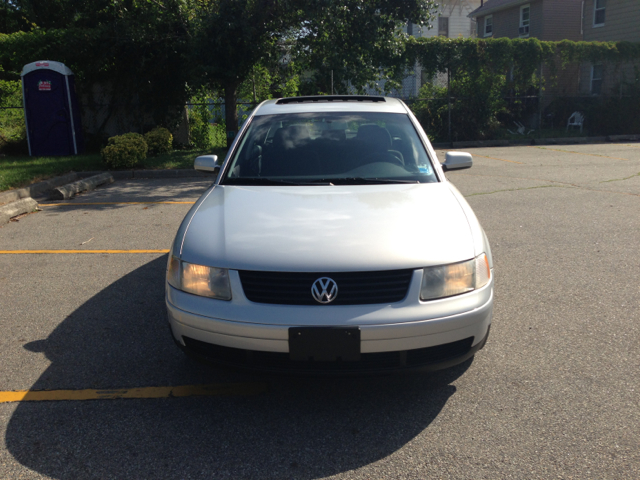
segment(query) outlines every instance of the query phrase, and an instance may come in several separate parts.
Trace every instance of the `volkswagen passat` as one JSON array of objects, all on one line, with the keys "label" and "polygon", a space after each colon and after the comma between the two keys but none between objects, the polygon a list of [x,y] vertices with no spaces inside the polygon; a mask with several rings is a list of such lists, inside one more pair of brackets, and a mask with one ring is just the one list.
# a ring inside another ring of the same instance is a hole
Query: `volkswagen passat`
[{"label": "volkswagen passat", "polygon": [[195,169],[217,173],[216,180],[190,210],[179,229],[172,246],[167,269],[166,302],[173,339],[187,353],[222,364],[275,371],[334,372],[385,371],[410,368],[439,369],[463,362],[485,345],[491,323],[493,298],[493,262],[487,237],[465,199],[443,174],[447,170],[472,167],[471,154],[450,151],[441,166],[424,131],[405,104],[398,99],[369,96],[322,96],[268,100],[257,107],[243,125],[220,168],[214,155],[196,158]]}]

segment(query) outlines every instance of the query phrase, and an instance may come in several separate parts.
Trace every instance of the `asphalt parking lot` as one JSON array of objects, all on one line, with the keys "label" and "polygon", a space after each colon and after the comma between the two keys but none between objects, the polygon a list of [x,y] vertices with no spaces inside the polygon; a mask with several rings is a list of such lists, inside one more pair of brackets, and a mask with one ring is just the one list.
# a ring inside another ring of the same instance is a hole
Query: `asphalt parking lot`
[{"label": "asphalt parking lot", "polygon": [[[161,180],[122,180],[69,201],[44,203],[40,211],[0,227],[0,424],[3,434],[0,452],[0,478],[104,479],[108,478],[243,479],[503,479],[640,479],[640,143],[620,144],[510,147],[472,149],[474,168],[447,174],[472,205],[490,240],[495,261],[496,289],[494,320],[487,347],[461,366],[435,374],[346,379],[287,378],[230,372],[196,364],[177,350],[168,332],[163,300],[163,280],[167,249],[183,216],[211,181],[200,178]],[[36,393],[22,394],[22,401],[11,401],[15,391],[47,391],[39,401]]]}]

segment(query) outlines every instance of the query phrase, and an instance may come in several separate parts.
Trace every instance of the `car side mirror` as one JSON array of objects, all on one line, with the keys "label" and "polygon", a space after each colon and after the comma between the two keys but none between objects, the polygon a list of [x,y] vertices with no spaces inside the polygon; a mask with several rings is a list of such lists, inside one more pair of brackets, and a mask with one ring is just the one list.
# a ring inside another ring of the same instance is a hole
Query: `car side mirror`
[{"label": "car side mirror", "polygon": [[463,169],[471,168],[473,164],[471,153],[451,151],[446,153],[445,162],[441,164],[444,171]]},{"label": "car side mirror", "polygon": [[204,155],[196,157],[194,164],[194,169],[198,171],[207,172],[217,174],[220,169],[220,165],[217,164],[218,159],[217,155]]}]

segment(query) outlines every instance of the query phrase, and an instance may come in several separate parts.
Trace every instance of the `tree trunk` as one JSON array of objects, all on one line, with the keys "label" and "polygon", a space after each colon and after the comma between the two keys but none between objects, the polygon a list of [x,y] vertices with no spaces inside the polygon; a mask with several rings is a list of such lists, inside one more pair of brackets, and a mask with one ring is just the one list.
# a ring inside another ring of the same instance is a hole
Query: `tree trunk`
[{"label": "tree trunk", "polygon": [[225,116],[227,140],[227,147],[230,147],[237,133],[238,125],[237,102],[237,84],[226,84],[224,89],[225,95]]}]

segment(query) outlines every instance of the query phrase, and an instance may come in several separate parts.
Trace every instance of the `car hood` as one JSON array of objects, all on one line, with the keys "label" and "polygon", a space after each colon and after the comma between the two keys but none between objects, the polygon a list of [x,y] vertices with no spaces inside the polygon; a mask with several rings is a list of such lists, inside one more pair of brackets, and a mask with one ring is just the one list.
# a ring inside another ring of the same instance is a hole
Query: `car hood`
[{"label": "car hood", "polygon": [[424,184],[341,186],[214,186],[191,219],[182,242],[181,259],[191,263],[241,270],[335,272],[342,271],[368,271],[422,267],[463,261],[474,257],[474,244],[467,217],[448,182]]}]

